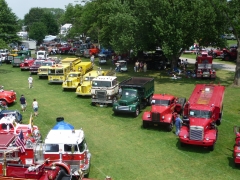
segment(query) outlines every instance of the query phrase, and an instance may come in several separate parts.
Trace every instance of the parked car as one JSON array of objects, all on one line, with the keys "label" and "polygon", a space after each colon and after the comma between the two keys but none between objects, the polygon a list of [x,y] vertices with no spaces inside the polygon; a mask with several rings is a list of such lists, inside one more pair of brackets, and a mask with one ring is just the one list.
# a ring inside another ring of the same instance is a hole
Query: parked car
[{"label": "parked car", "polygon": [[222,36],[224,37],[222,38],[229,40],[236,40],[236,37],[232,34],[226,34]]}]

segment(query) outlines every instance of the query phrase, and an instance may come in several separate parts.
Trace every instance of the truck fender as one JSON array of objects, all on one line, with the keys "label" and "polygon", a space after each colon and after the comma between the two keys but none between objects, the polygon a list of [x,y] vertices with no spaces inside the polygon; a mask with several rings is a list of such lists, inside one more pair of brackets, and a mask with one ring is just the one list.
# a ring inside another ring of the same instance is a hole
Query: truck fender
[{"label": "truck fender", "polygon": [[[166,114],[164,117],[164,122],[166,123],[170,123],[174,121],[173,115],[171,114]],[[160,118],[162,118],[161,116]]]}]

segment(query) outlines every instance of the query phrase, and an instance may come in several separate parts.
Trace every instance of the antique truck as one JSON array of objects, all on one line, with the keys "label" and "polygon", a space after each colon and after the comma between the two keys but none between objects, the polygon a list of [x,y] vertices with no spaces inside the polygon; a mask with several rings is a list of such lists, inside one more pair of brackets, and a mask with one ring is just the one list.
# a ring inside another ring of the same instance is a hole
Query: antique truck
[{"label": "antique truck", "polygon": [[25,59],[20,65],[20,67],[21,71],[26,70],[30,70],[30,67],[34,64],[35,60],[36,59],[31,58],[29,59]]},{"label": "antique truck", "polygon": [[39,67],[43,65],[41,64],[46,60],[37,60],[39,59],[35,60],[34,62],[30,67],[30,74],[37,74],[38,72]]},{"label": "antique truck", "polygon": [[223,51],[222,56],[222,60],[226,60],[227,61],[232,60],[236,60],[237,58],[238,52],[236,48],[229,48],[231,49],[224,48]]},{"label": "antique truck", "polygon": [[214,150],[218,135],[218,130],[217,126],[221,125],[221,121],[223,113],[223,102],[225,87],[220,85],[209,84],[197,84],[190,97],[184,107],[183,114],[183,126],[181,127],[179,137],[181,145],[189,144],[193,145],[197,145],[207,147],[212,151]]},{"label": "antique truck", "polygon": [[8,64],[12,64],[12,62],[15,56],[11,55],[8,55],[6,58],[5,63]]},{"label": "antique truck", "polygon": [[52,65],[54,66],[49,67],[48,75],[48,79],[49,83],[62,83],[67,79],[67,75],[72,71],[74,71],[79,63],[81,63],[81,60],[77,58],[66,58],[62,60],[60,64]]},{"label": "antique truck", "polygon": [[31,58],[31,51],[29,50],[21,50],[23,51],[18,51],[17,54],[19,54],[15,57],[14,58],[12,61],[12,66],[15,67],[20,67],[20,65],[23,61],[24,63],[24,60],[29,58],[30,56]]},{"label": "antique truck", "polygon": [[12,91],[14,90],[7,91],[3,89],[5,87],[1,86],[0,87],[0,101],[5,101],[3,102],[7,105],[14,103],[16,100],[16,92]]},{"label": "antique truck", "polygon": [[166,94],[154,94],[151,99],[151,107],[150,111],[145,111],[142,117],[143,128],[147,128],[149,125],[160,126],[162,126],[161,125],[166,127],[169,132],[173,129],[174,121],[175,123],[176,114],[182,114],[183,108],[186,101],[186,98],[178,98],[172,95]]},{"label": "antique truck", "polygon": [[78,95],[85,96],[91,96],[92,80],[97,77],[100,76],[110,76],[115,74],[115,72],[110,69],[111,70],[103,70],[100,68],[97,70],[93,70],[88,73],[86,73],[83,77],[81,81],[81,85],[78,86],[76,90],[76,94]]},{"label": "antique truck", "polygon": [[64,45],[60,47],[58,47],[58,53],[61,54],[67,54],[70,50],[72,48],[71,45],[67,44],[65,45]]},{"label": "antique truck", "polygon": [[239,166],[240,164],[240,127],[236,126],[234,126],[234,133],[236,134],[234,148],[233,157],[234,155],[234,162],[236,166]]},{"label": "antique truck", "polygon": [[0,49],[0,61],[5,62],[6,60],[7,55],[8,57],[9,51],[8,49],[7,49]]},{"label": "antique truck", "polygon": [[113,107],[114,114],[116,115],[120,113],[130,113],[134,115],[136,118],[139,114],[141,109],[145,108],[148,105],[150,105],[152,96],[154,92],[154,78],[136,77],[131,77],[121,82],[119,86],[120,86],[120,94],[121,98],[116,102],[114,102]]},{"label": "antique truck", "polygon": [[56,63],[56,62],[52,60],[48,60],[41,63],[43,64],[38,68],[38,72],[37,73],[39,77],[39,79],[48,77],[48,72],[49,68],[55,65]]},{"label": "antique truck", "polygon": [[36,54],[36,58],[40,60],[44,60],[48,58],[48,51],[44,51],[40,50],[42,51],[37,51]]},{"label": "antique truck", "polygon": [[76,49],[75,55],[79,57],[84,55],[84,50],[88,48],[88,44],[81,44],[79,48]]},{"label": "antique truck", "polygon": [[[32,170],[30,173],[26,170],[20,173],[17,169],[13,170],[9,169],[8,165],[10,164],[14,167],[22,167],[20,168],[29,167],[34,168],[36,164],[39,167],[47,161],[47,166],[52,167],[56,167],[52,169],[61,169],[66,174],[70,177],[81,178],[79,177],[88,176],[89,172],[91,155],[87,146],[83,129],[76,129],[71,125],[65,122],[63,118],[61,117],[57,118],[57,122],[55,126],[50,130],[46,137],[44,141],[39,137],[39,131],[35,130],[32,132],[24,128],[18,130],[21,131],[16,134],[9,132],[7,127],[4,131],[0,133],[0,160],[5,163],[0,163],[1,168],[4,171],[0,171],[4,176],[12,177],[16,177],[18,174],[20,178],[26,179],[31,177],[31,179],[41,179],[39,174],[43,174],[43,170]],[[51,174],[47,174],[50,176],[43,178],[46,179],[50,179]],[[29,132],[26,136],[22,134],[25,132]],[[48,172],[51,173],[51,169],[49,168]],[[25,174],[26,172],[28,176],[26,178]],[[55,175],[60,174],[58,171]],[[30,125],[25,125],[28,127]]]},{"label": "antique truck", "polygon": [[108,105],[112,105],[117,99],[119,88],[119,84],[116,76],[98,76],[92,80],[91,97],[92,97],[91,101],[92,105],[98,105],[101,107]]},{"label": "antique truck", "polygon": [[66,79],[63,83],[62,86],[63,90],[68,89],[76,89],[79,85],[80,87],[82,80],[81,82],[82,77],[85,73],[91,71],[93,67],[91,62],[81,62],[79,63],[75,66],[73,71],[69,72],[69,74],[68,74]]},{"label": "antique truck", "polygon": [[206,52],[201,53],[203,54],[197,56],[196,61],[195,68],[196,66],[196,77],[199,78],[206,78],[215,79],[216,77],[216,72],[213,68],[213,57],[208,55]]}]

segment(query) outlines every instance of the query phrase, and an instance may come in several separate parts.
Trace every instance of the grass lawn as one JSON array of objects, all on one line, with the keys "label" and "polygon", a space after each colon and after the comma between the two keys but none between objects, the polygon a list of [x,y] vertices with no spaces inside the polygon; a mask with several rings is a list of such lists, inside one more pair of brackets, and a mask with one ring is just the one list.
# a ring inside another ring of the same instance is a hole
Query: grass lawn
[{"label": "grass lawn", "polygon": [[[20,68],[14,68],[10,65],[3,64],[0,68],[0,83],[7,90],[14,89],[17,93],[17,102],[10,106],[10,109],[20,109],[19,99],[21,94],[24,94],[28,103],[27,111],[23,113],[23,122],[27,123],[32,112],[31,103],[35,97],[39,104],[39,116],[33,120],[40,129],[44,138],[48,131],[55,125],[56,117],[63,116],[67,122],[73,125],[77,129],[82,127],[85,132],[86,138],[92,157],[90,178],[103,179],[106,175],[110,175],[114,180],[128,180],[132,179],[141,180],[145,179],[154,180],[158,179],[203,180],[210,179],[215,180],[238,179],[240,170],[235,168],[232,155],[235,136],[233,132],[233,125],[240,125],[240,109],[239,105],[240,99],[240,89],[231,85],[234,76],[233,72],[217,70],[217,76],[215,83],[220,83],[226,87],[224,102],[224,110],[223,121],[219,129],[219,138],[217,142],[215,150],[212,152],[202,147],[196,146],[191,146],[181,147],[178,139],[173,132],[168,132],[163,128],[155,128],[143,129],[141,117],[142,113],[136,118],[126,115],[114,116],[111,107],[103,108],[91,106],[89,97],[77,97],[74,91],[63,91],[61,85],[53,84],[48,84],[47,79],[38,79],[38,75],[34,76],[34,89],[28,89],[28,84],[27,79],[29,75],[29,71],[21,71]],[[195,84],[200,83],[209,83],[209,80],[201,80],[184,78],[177,80],[173,80],[168,77],[165,72],[149,71],[145,73],[134,73],[132,65],[129,65],[129,73],[117,73],[119,81],[131,76],[146,76],[155,78],[155,93],[169,93],[181,97],[189,98]],[[102,69],[112,67],[110,61],[109,64],[101,67]],[[82,59],[86,62],[90,59]]]}]

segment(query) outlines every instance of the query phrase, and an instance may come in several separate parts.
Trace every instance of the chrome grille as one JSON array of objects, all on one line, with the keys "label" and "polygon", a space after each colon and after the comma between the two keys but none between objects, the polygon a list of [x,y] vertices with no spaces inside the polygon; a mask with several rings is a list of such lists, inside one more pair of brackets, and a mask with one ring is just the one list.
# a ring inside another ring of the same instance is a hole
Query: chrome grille
[{"label": "chrome grille", "polygon": [[127,106],[119,106],[118,109],[121,110],[127,110],[125,111],[129,110],[129,107]]},{"label": "chrome grille", "polygon": [[98,99],[100,99],[105,100],[106,98],[106,91],[97,91],[97,93],[96,94]]},{"label": "chrome grille", "polygon": [[122,106],[127,106],[127,103],[125,102],[121,102],[120,100],[119,105]]},{"label": "chrome grille", "polygon": [[81,87],[81,92],[83,93],[87,93],[87,88],[84,86]]},{"label": "chrome grille", "polygon": [[72,81],[67,81],[67,86],[72,86]]},{"label": "chrome grille", "polygon": [[152,121],[158,121],[159,123],[160,119],[160,113],[156,112],[153,112],[152,115]]},{"label": "chrome grille", "polygon": [[190,139],[193,140],[203,140],[203,136],[204,132],[203,134],[204,130],[203,127],[199,126],[190,126]]}]

